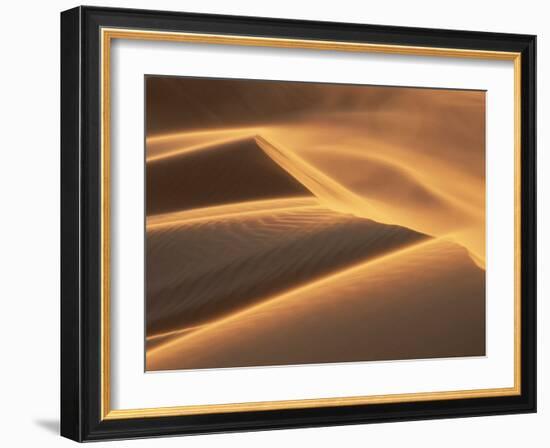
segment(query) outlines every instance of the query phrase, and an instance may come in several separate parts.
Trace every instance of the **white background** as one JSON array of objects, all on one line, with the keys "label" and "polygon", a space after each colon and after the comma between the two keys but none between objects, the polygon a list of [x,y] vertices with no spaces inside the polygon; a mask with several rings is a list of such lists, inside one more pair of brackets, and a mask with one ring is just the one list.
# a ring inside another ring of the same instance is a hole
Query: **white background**
[{"label": "white background", "polygon": [[[513,387],[514,335],[514,88],[513,62],[320,51],[211,45],[125,40],[114,40],[111,50],[112,133],[111,160],[112,198],[111,207],[113,243],[111,252],[112,408],[117,409],[302,399]],[[150,73],[176,75],[358,83],[486,90],[487,138],[487,241],[486,304],[487,312],[487,356],[462,358],[269,367],[157,372],[144,373],[144,277],[144,174],[143,170],[144,100],[143,89],[144,75]]]},{"label": "white background", "polygon": [[[0,314],[0,332],[2,344],[0,416],[2,423],[0,438],[5,446],[69,446],[70,442],[57,437],[59,405],[59,37],[59,11],[77,5],[70,1],[28,2],[3,4],[2,46],[1,97],[2,162],[0,166],[0,189],[3,207],[0,236],[3,310]],[[549,177],[543,178],[550,168],[550,159],[544,151],[546,133],[543,125],[550,120],[548,91],[544,82],[550,58],[544,38],[550,34],[549,12],[544,10],[544,1],[492,2],[467,1],[448,3],[437,1],[400,1],[371,3],[341,0],[337,2],[295,1],[264,2],[239,0],[223,1],[196,0],[178,1],[105,1],[90,4],[217,13],[463,29],[538,34],[538,109],[539,230],[548,226],[550,209],[546,193],[550,187]],[[548,293],[550,271],[547,266],[550,237],[539,231],[539,413],[535,415],[492,417],[284,431],[118,442],[110,446],[176,446],[184,443],[189,447],[311,445],[323,446],[346,445],[447,447],[480,446],[546,446],[550,437],[550,396],[544,380],[548,360],[541,355],[549,341],[550,333],[542,329],[541,322],[550,318],[542,300]]]}]

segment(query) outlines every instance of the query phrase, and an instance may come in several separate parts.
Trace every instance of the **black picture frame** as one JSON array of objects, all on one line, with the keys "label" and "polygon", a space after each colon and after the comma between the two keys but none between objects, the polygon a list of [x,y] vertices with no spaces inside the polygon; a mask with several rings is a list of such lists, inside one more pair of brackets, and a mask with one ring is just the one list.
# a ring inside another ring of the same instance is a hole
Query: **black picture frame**
[{"label": "black picture frame", "polygon": [[[91,7],[78,7],[61,13],[61,436],[80,441],[306,427],[536,412],[536,74],[536,36],[526,35],[291,20]],[[521,53],[521,353],[520,357],[521,391],[519,395],[509,396],[325,407],[118,419],[102,419],[101,402],[101,257],[100,249],[101,213],[100,170],[101,110],[100,31],[103,27],[325,41],[385,44],[408,46],[514,52]]]}]

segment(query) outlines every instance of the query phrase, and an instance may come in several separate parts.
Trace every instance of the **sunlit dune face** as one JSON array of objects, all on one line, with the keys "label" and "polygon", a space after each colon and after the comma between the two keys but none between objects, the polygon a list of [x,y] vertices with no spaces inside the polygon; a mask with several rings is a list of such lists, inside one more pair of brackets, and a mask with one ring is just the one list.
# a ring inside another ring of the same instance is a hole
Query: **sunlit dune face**
[{"label": "sunlit dune face", "polygon": [[[268,81],[203,79],[147,76],[146,81],[146,233],[146,364],[148,370],[188,369],[484,355],[485,343],[485,92]],[[460,329],[471,329],[467,338]]]},{"label": "sunlit dune face", "polygon": [[[203,326],[188,334],[173,335],[167,342],[151,349],[147,355],[147,368],[151,370],[169,370],[218,365],[229,367],[239,366],[362,361],[367,360],[412,359],[455,356],[475,356],[483,353],[485,343],[484,272],[472,264],[465,251],[457,246],[436,239],[391,252],[385,256],[359,264],[278,296],[267,298],[262,302]],[[457,285],[451,291],[449,284]]]}]

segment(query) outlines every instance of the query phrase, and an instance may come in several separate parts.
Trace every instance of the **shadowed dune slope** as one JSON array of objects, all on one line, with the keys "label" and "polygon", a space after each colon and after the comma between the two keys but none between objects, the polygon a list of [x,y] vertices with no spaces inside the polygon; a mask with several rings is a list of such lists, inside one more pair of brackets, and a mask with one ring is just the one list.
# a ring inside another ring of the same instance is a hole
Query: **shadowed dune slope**
[{"label": "shadowed dune slope", "polygon": [[337,273],[206,325],[192,333],[178,337],[147,352],[147,370],[159,370],[338,362],[485,355],[485,331],[484,272],[473,263],[466,250],[455,244],[439,240],[427,240]]},{"label": "shadowed dune slope", "polygon": [[204,207],[262,199],[312,195],[307,189],[270,158],[257,144],[254,138],[250,137],[214,145],[195,151],[178,153],[172,156],[157,159],[147,162],[146,190],[147,200],[147,216],[151,215]]},{"label": "shadowed dune slope", "polygon": [[197,150],[215,145],[220,145],[227,142],[241,138],[248,138],[256,133],[256,129],[242,128],[235,129],[224,129],[202,130],[180,133],[175,133],[163,135],[155,137],[147,137],[146,142],[146,162],[175,155],[179,153]]},{"label": "shadowed dune slope", "polygon": [[422,234],[397,226],[383,224],[316,206],[292,208],[293,200],[280,199],[281,206],[287,204],[289,208],[269,209],[251,214],[220,216],[187,221],[179,215],[180,221],[149,228],[147,240],[147,337],[163,333],[200,325],[282,292],[319,278],[334,271],[416,242],[428,237]]}]

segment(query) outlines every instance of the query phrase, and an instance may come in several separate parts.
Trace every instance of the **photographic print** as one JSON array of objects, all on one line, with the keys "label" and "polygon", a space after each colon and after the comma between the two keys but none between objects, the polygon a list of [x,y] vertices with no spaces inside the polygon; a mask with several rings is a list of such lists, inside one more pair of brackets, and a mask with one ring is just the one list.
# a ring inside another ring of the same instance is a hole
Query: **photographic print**
[{"label": "photographic print", "polygon": [[61,435],[76,441],[136,438],[536,412],[536,269],[536,36],[531,35],[230,16],[80,6],[61,13]]},{"label": "photographic print", "polygon": [[485,356],[485,91],[258,80],[149,76],[145,77],[146,162],[146,371]]}]

